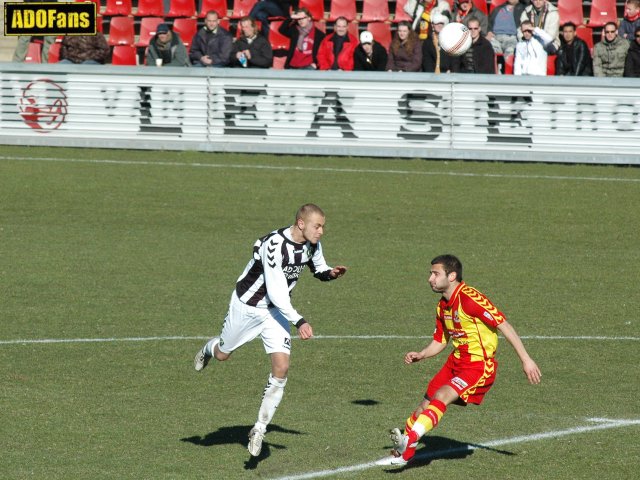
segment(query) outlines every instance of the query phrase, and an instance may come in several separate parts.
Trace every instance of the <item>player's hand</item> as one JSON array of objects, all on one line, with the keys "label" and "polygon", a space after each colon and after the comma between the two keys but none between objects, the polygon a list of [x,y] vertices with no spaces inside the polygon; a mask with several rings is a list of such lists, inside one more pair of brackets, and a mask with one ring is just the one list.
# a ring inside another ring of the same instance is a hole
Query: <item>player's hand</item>
[{"label": "player's hand", "polygon": [[540,370],[536,363],[533,360],[529,359],[523,363],[523,369],[528,379],[531,384],[539,384],[541,380],[542,375]]},{"label": "player's hand", "polygon": [[409,352],[405,355],[404,360],[405,364],[411,364],[417,362],[418,362],[422,359],[421,355],[417,352]]},{"label": "player's hand", "polygon": [[298,330],[298,335],[302,340],[306,340],[311,338],[313,335],[313,331],[311,325],[308,323],[304,323]]},{"label": "player's hand", "polygon": [[342,276],[346,273],[347,269],[347,267],[343,266],[336,266],[331,270],[330,275],[334,279],[338,278]]}]

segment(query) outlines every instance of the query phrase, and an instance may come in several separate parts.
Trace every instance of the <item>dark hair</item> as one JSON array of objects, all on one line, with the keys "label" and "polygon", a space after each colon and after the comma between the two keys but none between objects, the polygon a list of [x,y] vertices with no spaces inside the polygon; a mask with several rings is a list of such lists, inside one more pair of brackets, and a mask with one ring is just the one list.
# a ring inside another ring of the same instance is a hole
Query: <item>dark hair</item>
[{"label": "dark hair", "polygon": [[456,274],[456,280],[461,282],[463,278],[462,275],[462,271],[463,269],[461,261],[455,256],[450,254],[444,254],[436,257],[431,261],[431,265],[439,264],[443,265],[444,270],[447,275],[453,272],[457,273]]},{"label": "dark hair", "polygon": [[561,27],[562,31],[565,27],[571,27],[574,31],[577,30],[577,27],[575,23],[571,21],[566,21]]}]

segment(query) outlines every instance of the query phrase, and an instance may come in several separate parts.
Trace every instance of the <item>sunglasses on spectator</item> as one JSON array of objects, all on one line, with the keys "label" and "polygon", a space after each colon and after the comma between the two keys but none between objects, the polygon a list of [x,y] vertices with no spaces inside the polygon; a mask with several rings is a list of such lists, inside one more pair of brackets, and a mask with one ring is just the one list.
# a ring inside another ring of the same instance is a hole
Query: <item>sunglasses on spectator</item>
[{"label": "sunglasses on spectator", "polygon": [[607,34],[611,34],[616,33],[616,30],[605,30],[606,35]]}]

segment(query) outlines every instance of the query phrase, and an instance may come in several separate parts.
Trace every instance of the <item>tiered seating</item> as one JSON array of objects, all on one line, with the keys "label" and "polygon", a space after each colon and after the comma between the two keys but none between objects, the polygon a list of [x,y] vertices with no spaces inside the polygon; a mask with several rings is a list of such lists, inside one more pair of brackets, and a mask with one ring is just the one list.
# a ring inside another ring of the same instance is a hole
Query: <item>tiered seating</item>
[{"label": "tiered seating", "polygon": [[590,27],[583,25],[579,25],[576,30],[576,37],[580,38],[586,42],[590,50],[591,54],[593,54],[594,41],[593,38],[593,31]]},{"label": "tiered seating", "polygon": [[584,20],[582,0],[558,0],[557,6],[559,13],[560,25],[570,22],[574,23],[577,26],[583,24]]},{"label": "tiered seating", "polygon": [[138,64],[137,50],[134,45],[117,45],[113,47],[112,54],[112,65],[125,65],[134,66]]},{"label": "tiered seating", "polygon": [[132,14],[132,0],[106,0],[106,6],[105,11],[101,14],[108,16],[127,16]]},{"label": "tiered seating", "polygon": [[137,10],[134,16],[145,17],[164,17],[164,0],[138,0],[137,5]]},{"label": "tiered seating", "polygon": [[212,10],[218,13],[219,18],[228,18],[228,7],[227,0],[201,0],[201,7],[197,17],[201,18],[205,18],[207,12]]},{"label": "tiered seating", "polygon": [[196,16],[195,0],[171,0],[170,5],[169,12],[164,16],[171,17],[189,17]]},{"label": "tiered seating", "polygon": [[312,18],[317,21],[324,19],[324,0],[299,0],[299,8],[307,8],[311,14]]},{"label": "tiered seating", "polygon": [[397,23],[401,21],[408,21],[410,22],[414,19],[404,11],[404,7],[408,0],[396,0],[395,5],[394,23]]},{"label": "tiered seating", "polygon": [[193,18],[176,18],[173,23],[173,31],[177,33],[180,37],[187,50],[189,50],[194,36],[196,35],[198,28],[197,19]]},{"label": "tiered seating", "polygon": [[258,0],[233,0],[233,7],[231,16],[228,18],[235,19],[239,19],[245,16],[248,16],[253,7]]},{"label": "tiered seating", "polygon": [[389,4],[388,0],[364,0],[362,15],[360,19],[361,22],[385,22],[390,19]]},{"label": "tiered seating", "polygon": [[271,45],[273,51],[280,50],[288,50],[290,45],[290,39],[279,32],[279,28],[283,22],[282,20],[274,20],[269,23],[269,41]]},{"label": "tiered seating", "polygon": [[487,2],[486,0],[473,0],[474,6],[479,10],[486,15],[488,15],[488,11]]},{"label": "tiered seating", "polygon": [[331,0],[330,5],[330,10],[328,20],[330,22],[335,22],[336,19],[341,16],[345,17],[349,22],[355,21],[357,17],[356,0]]},{"label": "tiered seating", "polygon": [[25,58],[24,63],[41,63],[42,59],[41,60],[42,48],[42,42],[30,42],[28,46],[27,52]]},{"label": "tiered seating", "polygon": [[110,22],[108,40],[109,45],[113,46],[118,45],[134,45],[135,39],[134,21],[132,17],[120,16],[116,16],[111,18]]},{"label": "tiered seating", "polygon": [[602,27],[608,22],[612,21],[617,23],[616,0],[592,0],[590,10],[588,26],[591,27]]}]

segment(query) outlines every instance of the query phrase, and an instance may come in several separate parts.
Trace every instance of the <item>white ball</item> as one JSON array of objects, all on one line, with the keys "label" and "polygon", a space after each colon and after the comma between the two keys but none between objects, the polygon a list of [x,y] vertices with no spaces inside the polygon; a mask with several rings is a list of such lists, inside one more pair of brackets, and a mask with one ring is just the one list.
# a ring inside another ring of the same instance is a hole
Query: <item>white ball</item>
[{"label": "white ball", "polygon": [[439,44],[444,51],[453,56],[460,56],[464,54],[468,51],[472,44],[471,34],[468,28],[463,24],[454,22],[446,25],[441,31],[438,37]]}]

